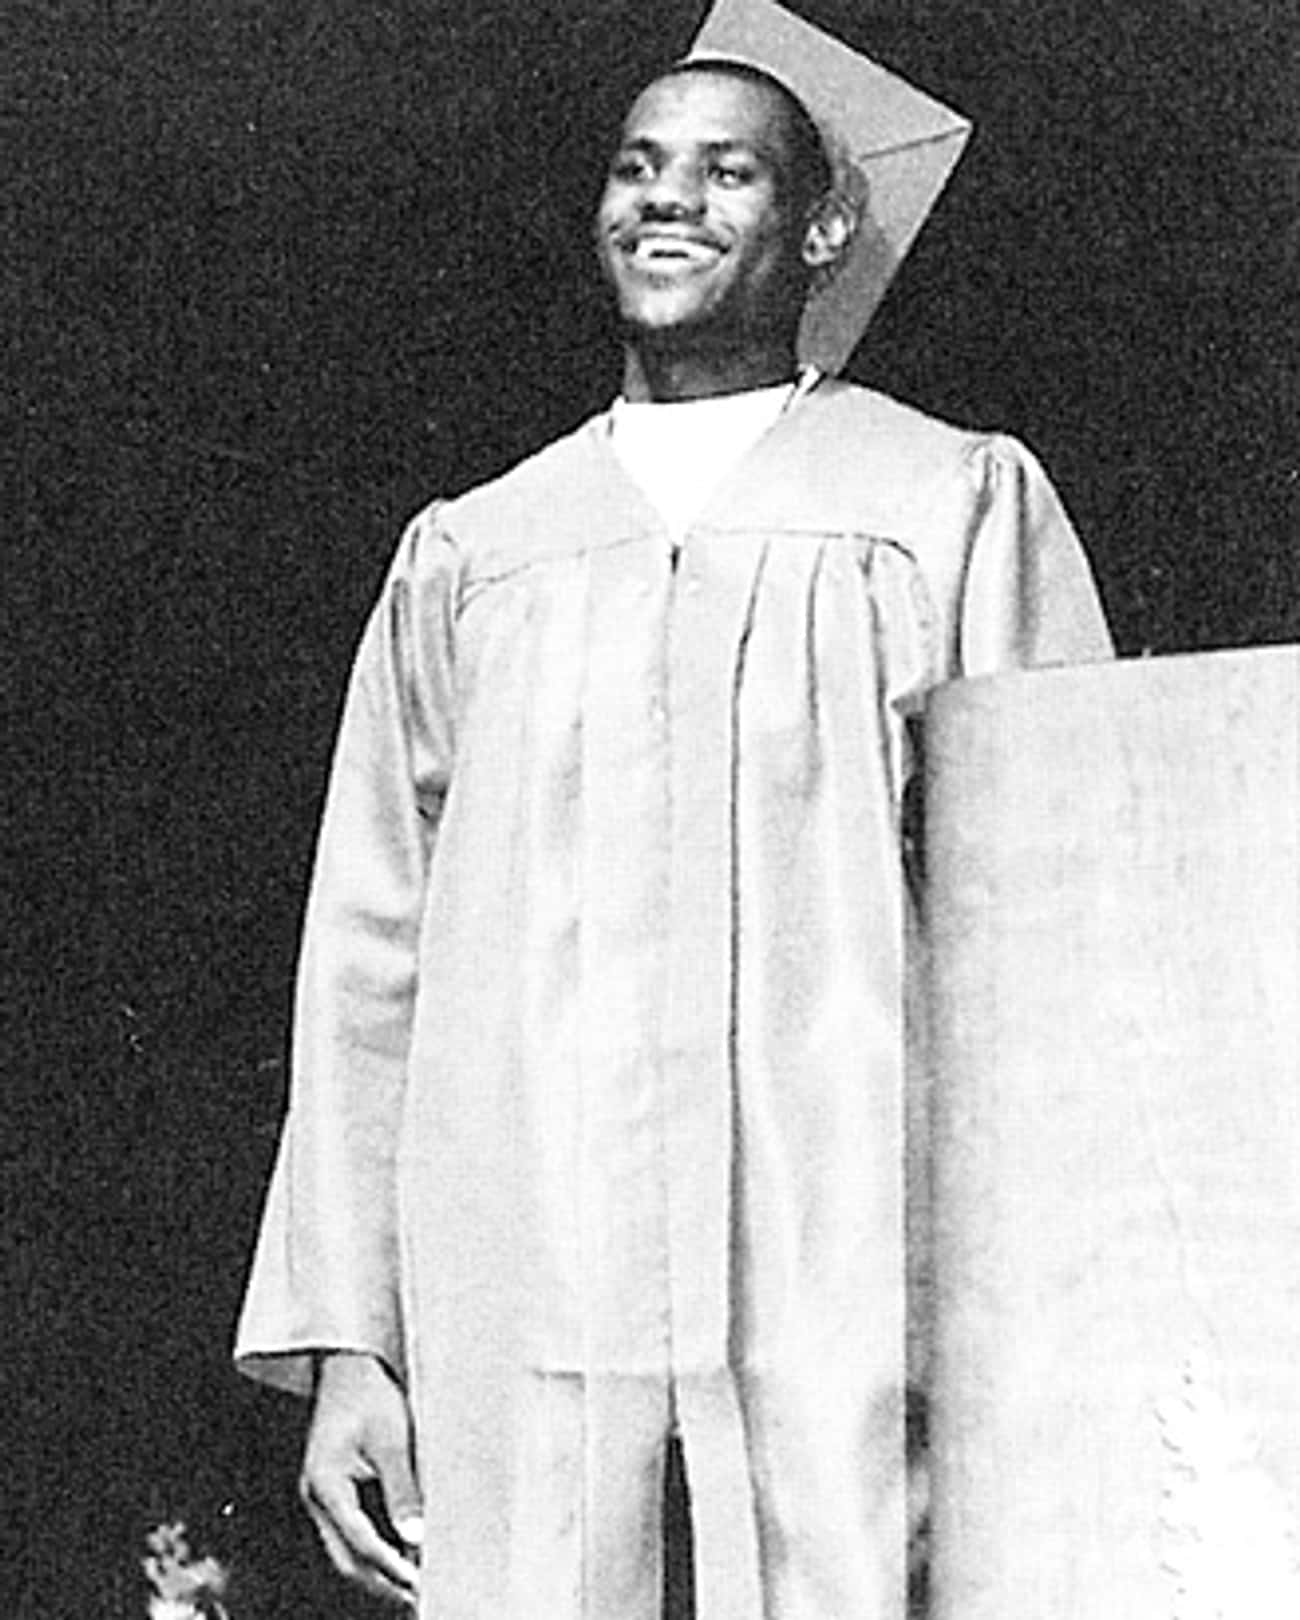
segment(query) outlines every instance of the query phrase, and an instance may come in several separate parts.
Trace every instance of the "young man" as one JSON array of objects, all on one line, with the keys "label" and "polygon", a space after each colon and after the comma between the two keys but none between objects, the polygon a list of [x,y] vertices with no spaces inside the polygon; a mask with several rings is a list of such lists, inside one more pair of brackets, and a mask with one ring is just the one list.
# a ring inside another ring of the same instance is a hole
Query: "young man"
[{"label": "young man", "polygon": [[[339,1569],[442,1620],[649,1620],[659,1613],[663,1458],[678,1436],[690,1488],[700,1620],[896,1620],[904,1611],[904,943],[909,903],[900,845],[912,721],[936,681],[1011,666],[1105,656],[1109,645],[1084,560],[1041,470],[1015,441],[947,428],[873,393],[799,369],[800,323],[863,228],[806,109],[743,53],[679,65],[632,106],[597,215],[597,249],[625,331],[625,392],[613,409],[491,484],[422,514],[407,532],[361,647],[340,735],[304,940],[292,1101],[240,1337],[240,1359],[261,1377],[315,1395],[303,1493]],[[403,1546],[382,1538],[358,1493],[376,1479]]]}]

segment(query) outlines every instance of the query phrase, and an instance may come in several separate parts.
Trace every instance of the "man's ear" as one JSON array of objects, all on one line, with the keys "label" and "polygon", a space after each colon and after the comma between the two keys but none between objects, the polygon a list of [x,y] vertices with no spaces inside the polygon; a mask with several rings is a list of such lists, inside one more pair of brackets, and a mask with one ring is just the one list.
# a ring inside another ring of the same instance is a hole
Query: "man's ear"
[{"label": "man's ear", "polygon": [[846,200],[832,192],[821,198],[810,213],[805,230],[802,246],[802,257],[806,266],[824,276],[832,275],[851,243],[856,229],[856,214]]}]

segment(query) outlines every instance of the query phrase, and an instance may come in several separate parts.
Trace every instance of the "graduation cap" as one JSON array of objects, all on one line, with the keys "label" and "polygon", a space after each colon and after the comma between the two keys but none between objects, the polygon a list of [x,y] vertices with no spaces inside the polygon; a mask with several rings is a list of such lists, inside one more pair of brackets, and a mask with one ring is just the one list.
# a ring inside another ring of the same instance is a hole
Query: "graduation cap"
[{"label": "graduation cap", "polygon": [[872,61],[770,0],[717,0],[684,60],[688,62],[726,61],[754,68],[778,81],[800,101],[821,132],[840,188],[856,208],[859,220],[853,241],[831,280],[814,286],[805,307],[798,343],[800,361],[833,374],[845,365],[972,133],[970,122]]}]

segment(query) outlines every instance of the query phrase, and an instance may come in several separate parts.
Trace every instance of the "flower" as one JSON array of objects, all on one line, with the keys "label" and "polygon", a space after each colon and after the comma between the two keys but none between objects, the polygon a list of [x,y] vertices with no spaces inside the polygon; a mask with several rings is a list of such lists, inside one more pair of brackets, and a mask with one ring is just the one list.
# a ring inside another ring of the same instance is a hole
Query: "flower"
[{"label": "flower", "polygon": [[148,1620],[231,1620],[223,1599],[229,1583],[229,1573],[218,1560],[210,1555],[194,1556],[186,1526],[181,1520],[157,1525],[146,1537],[147,1554],[142,1560],[142,1567],[150,1589]]}]

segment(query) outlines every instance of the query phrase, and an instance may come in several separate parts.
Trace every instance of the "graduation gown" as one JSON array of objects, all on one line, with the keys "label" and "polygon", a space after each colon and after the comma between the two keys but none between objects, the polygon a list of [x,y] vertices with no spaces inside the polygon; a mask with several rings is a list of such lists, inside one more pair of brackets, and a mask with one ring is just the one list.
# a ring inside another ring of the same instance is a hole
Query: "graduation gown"
[{"label": "graduation gown", "polygon": [[270,1382],[305,1391],[313,1347],[366,1349],[390,1364],[412,1400],[426,1523],[421,1598],[424,1620],[649,1620],[659,1612],[660,1484],[666,1435],[680,1433],[693,1505],[699,1620],[894,1620],[903,1613],[905,946],[910,900],[899,851],[914,718],[935,682],[1012,667],[1106,657],[1110,647],[1086,562],[1042,470],[1013,439],[960,432],[860,387],[827,379],[797,401],[725,480],[675,552],[655,511],[613,455],[603,415],[488,485],[422,513],[407,530],[362,642],[344,711],[304,932],[290,1105],[237,1342],[240,1364]]}]

